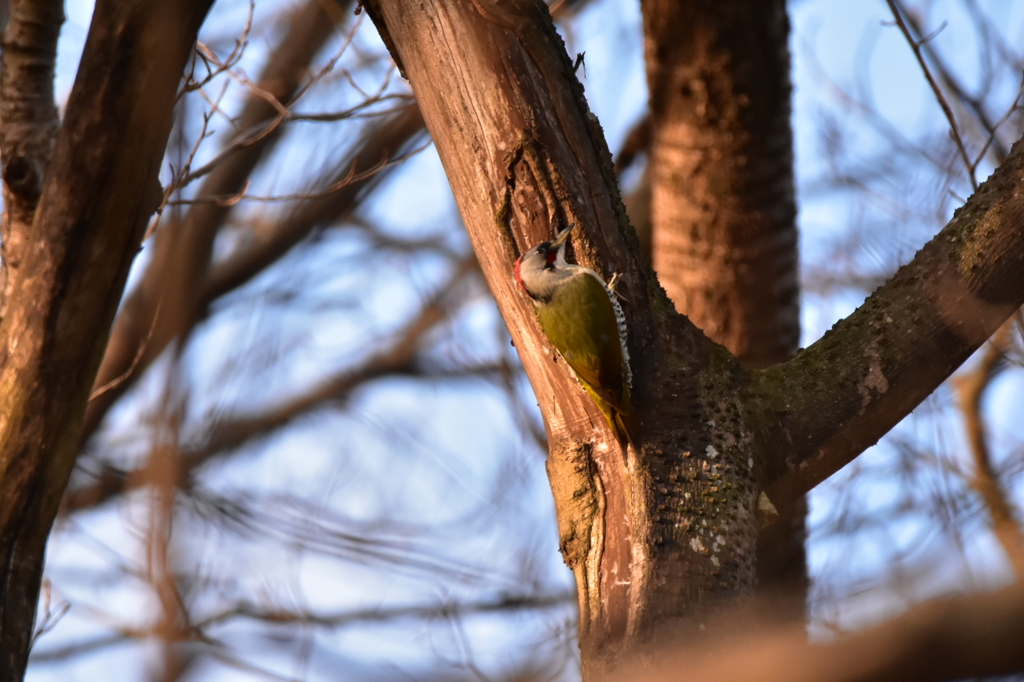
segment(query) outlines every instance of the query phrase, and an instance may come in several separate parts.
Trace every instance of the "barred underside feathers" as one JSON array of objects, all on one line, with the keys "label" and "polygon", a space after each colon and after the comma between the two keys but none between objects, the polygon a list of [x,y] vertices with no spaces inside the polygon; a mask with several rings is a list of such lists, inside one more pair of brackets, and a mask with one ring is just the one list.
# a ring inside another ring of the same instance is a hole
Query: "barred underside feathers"
[{"label": "barred underside feathers", "polygon": [[[598,279],[607,293],[612,304],[617,324],[622,352],[624,371],[623,381],[626,386],[632,388],[631,378],[632,380],[630,360],[627,343],[627,332],[628,330],[624,313],[618,300],[618,296],[614,290],[600,277],[596,271],[586,268],[584,269]],[[613,275],[612,282],[614,283],[617,277]]]}]

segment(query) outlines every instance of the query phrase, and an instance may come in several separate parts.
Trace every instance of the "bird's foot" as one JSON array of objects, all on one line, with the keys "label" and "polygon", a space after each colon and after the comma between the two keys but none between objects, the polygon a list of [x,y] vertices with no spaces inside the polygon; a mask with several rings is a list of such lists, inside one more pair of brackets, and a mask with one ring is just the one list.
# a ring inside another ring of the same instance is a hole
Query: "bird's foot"
[{"label": "bird's foot", "polygon": [[620,273],[614,273],[611,278],[607,284],[608,289],[620,300],[626,302],[627,300],[623,295],[616,291],[616,287],[619,281],[620,277]]}]

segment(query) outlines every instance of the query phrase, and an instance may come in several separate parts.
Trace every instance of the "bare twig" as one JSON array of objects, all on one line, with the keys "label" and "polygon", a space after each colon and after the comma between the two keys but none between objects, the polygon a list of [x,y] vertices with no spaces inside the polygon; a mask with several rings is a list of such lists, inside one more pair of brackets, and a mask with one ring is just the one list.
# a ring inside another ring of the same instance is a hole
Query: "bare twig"
[{"label": "bare twig", "polygon": [[[249,9],[246,22],[240,34],[234,41],[234,47],[227,57],[222,60],[201,41],[197,41],[192,61],[185,84],[178,94],[176,99],[180,99],[185,94],[192,91],[199,90],[223,73],[228,72],[240,62],[247,45],[247,40],[252,28],[255,11],[255,0],[249,0]],[[208,70],[206,76],[199,80],[195,79],[196,58],[201,59]]]},{"label": "bare twig", "polygon": [[[273,228],[255,235],[252,243],[213,265],[207,275],[201,296],[202,305],[207,306],[214,300],[240,287],[281,257],[315,230],[350,214],[372,186],[386,175],[389,167],[384,167],[381,172],[362,181],[346,184],[341,191],[316,197],[299,205],[293,212],[275,224]],[[411,140],[424,130],[422,117],[416,104],[409,104],[406,108],[390,116],[381,118],[364,136],[360,144],[350,152],[337,168],[336,175],[328,183],[335,184],[351,172],[352,164],[358,161],[360,169],[379,163],[381,159],[394,156]]]},{"label": "bare twig", "polygon": [[[402,373],[416,374],[414,366],[423,336],[446,318],[450,294],[456,284],[477,268],[475,257],[470,257],[458,265],[449,281],[395,337],[389,348],[374,356],[358,368],[346,368],[299,395],[261,413],[224,419],[214,424],[204,444],[180,452],[176,477],[177,485],[184,485],[193,472],[208,461],[255,438],[263,437],[327,402],[342,400],[356,388],[374,379]],[[121,493],[152,484],[144,470],[128,472],[106,467],[93,483],[67,492],[61,509],[62,513],[69,513],[101,504]]]},{"label": "bare twig", "polygon": [[44,635],[50,631],[60,622],[70,609],[71,605],[66,601],[61,601],[55,608],[51,607],[52,591],[52,582],[48,579],[44,579],[42,584],[44,617],[42,622],[37,626],[33,635],[30,648],[34,648],[37,641]]},{"label": "bare twig", "polygon": [[982,497],[992,519],[994,533],[1006,553],[1019,580],[1024,580],[1024,534],[1015,519],[1009,502],[999,482],[998,476],[992,464],[981,409],[981,403],[986,390],[999,371],[999,362],[1003,359],[1014,320],[1004,324],[989,343],[977,367],[973,371],[957,376],[954,383],[958,393],[966,430],[973,455],[975,469],[971,484]]},{"label": "bare twig", "polygon": [[[196,320],[199,291],[209,264],[215,238],[231,207],[209,203],[193,207],[181,223],[159,233],[154,246],[154,257],[138,286],[124,302],[114,327],[96,382],[101,387],[122,374],[133,362],[146,331],[150,328],[158,303],[163,313],[134,372],[127,379],[90,402],[83,428],[83,441],[89,437],[112,404],[175,337],[187,335]],[[261,79],[261,91],[272,92],[277,103],[289,101],[315,54],[332,33],[334,25],[325,14],[320,0],[310,0],[292,14],[289,31],[268,61]],[[241,149],[206,178],[198,196],[232,196],[244,187],[253,169],[279,135],[269,135]],[[249,130],[276,116],[278,109],[255,93],[245,105],[241,118],[242,129]]]},{"label": "bare twig", "polygon": [[[203,617],[195,622],[189,641],[203,641],[195,633],[238,619],[257,621],[269,625],[285,626],[299,624],[325,628],[337,628],[359,623],[380,623],[397,620],[414,619],[429,621],[439,618],[459,617],[480,614],[553,609],[570,606],[576,601],[573,591],[547,594],[505,595],[494,599],[475,602],[444,602],[436,604],[428,603],[386,608],[371,608],[321,613],[298,609],[275,609],[251,603],[242,603]],[[150,629],[120,628],[115,634],[102,636],[34,654],[32,658],[33,662],[50,662],[61,661],[85,653],[98,651],[131,639],[144,639],[154,634]]]},{"label": "bare twig", "polygon": [[945,115],[950,126],[950,130],[968,174],[973,190],[978,190],[975,165],[971,162],[963,141],[954,115],[941,89],[935,80],[921,50],[921,46],[926,40],[918,41],[914,39],[904,20],[895,0],[887,0],[896,22],[911,48],[937,100]]},{"label": "bare twig", "polygon": [[94,400],[108,391],[115,388],[132,376],[146,350],[149,341],[156,326],[156,322],[159,318],[159,304],[153,316],[153,320],[149,331],[143,339],[131,364],[122,374],[102,386],[95,388],[90,395],[89,401]]},{"label": "bare twig", "polygon": [[190,205],[210,203],[220,206],[232,206],[242,201],[253,201],[269,203],[275,202],[309,200],[336,192],[354,183],[358,183],[375,175],[385,168],[404,161],[408,157],[424,148],[420,148],[393,160],[384,157],[375,165],[365,170],[357,172],[358,161],[353,161],[347,175],[324,188],[309,192],[264,196],[247,194],[249,183],[247,182],[237,194],[225,196],[207,196],[190,200],[169,201],[167,205]]},{"label": "bare twig", "polygon": [[[992,122],[985,109],[984,100],[980,97],[971,95],[949,67],[943,56],[942,52],[935,47],[935,42],[931,40],[922,40],[921,45],[929,58],[933,63],[943,83],[957,99],[967,105],[980,125],[989,134],[986,143],[973,162],[975,169],[990,147],[995,146],[996,163],[1001,162],[1008,150],[996,137],[998,129],[1015,107],[1011,107],[1010,111],[1000,122]],[[924,33],[923,21],[917,12],[908,9],[898,2],[898,7],[913,31],[920,35]],[[983,40],[983,44],[989,44]]]}]

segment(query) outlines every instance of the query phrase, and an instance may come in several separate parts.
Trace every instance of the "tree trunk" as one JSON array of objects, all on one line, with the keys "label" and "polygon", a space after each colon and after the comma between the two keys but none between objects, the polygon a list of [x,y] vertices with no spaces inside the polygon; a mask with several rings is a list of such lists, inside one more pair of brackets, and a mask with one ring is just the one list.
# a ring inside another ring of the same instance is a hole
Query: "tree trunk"
[{"label": "tree trunk", "polygon": [[53,91],[53,79],[59,33],[64,20],[64,4],[62,0],[33,1],[19,0],[8,4],[10,11],[3,32],[2,81],[0,85],[0,156],[3,160],[3,187],[5,214],[0,230],[0,247],[3,257],[3,269],[0,275],[0,319],[4,313],[29,235],[34,214],[42,190],[43,176],[51,156],[59,122]]},{"label": "tree trunk", "polygon": [[[556,502],[562,553],[576,577],[580,603],[580,641],[585,678],[602,674],[657,640],[682,632],[699,633],[715,609],[754,589],[759,496],[763,489],[781,511],[873,443],[926,396],[1024,301],[1024,191],[1024,150],[1021,145],[943,232],[849,319],[805,352],[766,370],[746,370],[730,352],[709,340],[676,310],[643,258],[621,205],[607,148],[544,4],[536,0],[377,0],[365,4],[420,104],[484,272],[539,400],[549,437],[548,469]],[[572,222],[580,226],[573,236],[574,258],[607,278],[618,272],[628,326],[640,449],[621,453],[598,411],[539,330],[531,304],[519,293],[510,269],[518,254]]]},{"label": "tree trunk", "polygon": [[[749,444],[753,439],[735,396],[745,372],[729,353],[712,343],[675,311],[648,267],[638,257],[638,244],[625,218],[607,148],[545,7],[540,2],[413,2],[388,0],[367,6],[415,92],[449,178],[482,266],[541,404],[549,434],[549,470],[558,511],[562,551],[577,580],[580,599],[580,633],[585,673],[598,673],[615,664],[621,654],[685,618],[694,629],[723,595],[750,592],[754,582],[756,485]],[[635,407],[641,424],[642,454],[631,450],[625,460],[600,415],[539,330],[532,306],[518,291],[510,267],[518,254],[571,222],[584,227],[574,239],[576,259],[608,277],[617,271],[629,321]]]},{"label": "tree trunk", "polygon": [[0,500],[0,680],[22,680],[31,642],[47,537],[74,463],[82,418],[111,323],[145,225],[161,198],[158,175],[172,121],[172,109],[182,72],[211,1],[100,0],[97,5],[77,77],[29,231],[17,256],[22,267],[8,271],[10,296],[0,330],[4,353],[0,357]]},{"label": "tree trunk", "polygon": [[[667,0],[642,1],[650,102],[649,166],[654,268],[676,307],[713,340],[727,347],[746,367],[763,368],[783,361],[797,351],[800,334],[796,213],[790,97],[789,29],[784,0],[705,0],[683,3]],[[784,595],[792,616],[801,616],[808,586],[804,546],[806,504],[796,504],[786,516],[764,528],[758,538],[757,571],[759,592]]]}]

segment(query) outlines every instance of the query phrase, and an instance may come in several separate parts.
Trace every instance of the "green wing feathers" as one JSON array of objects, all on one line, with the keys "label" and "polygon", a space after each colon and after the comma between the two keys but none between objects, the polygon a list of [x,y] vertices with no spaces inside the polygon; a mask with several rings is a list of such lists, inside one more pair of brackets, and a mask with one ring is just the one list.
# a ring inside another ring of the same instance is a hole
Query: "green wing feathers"
[{"label": "green wing feathers", "polygon": [[538,319],[546,335],[577,375],[581,383],[594,400],[620,444],[635,442],[629,380],[629,369],[624,360],[624,351],[620,328],[621,315],[607,287],[593,271],[581,268],[570,282],[560,288],[547,305],[538,308]]}]

